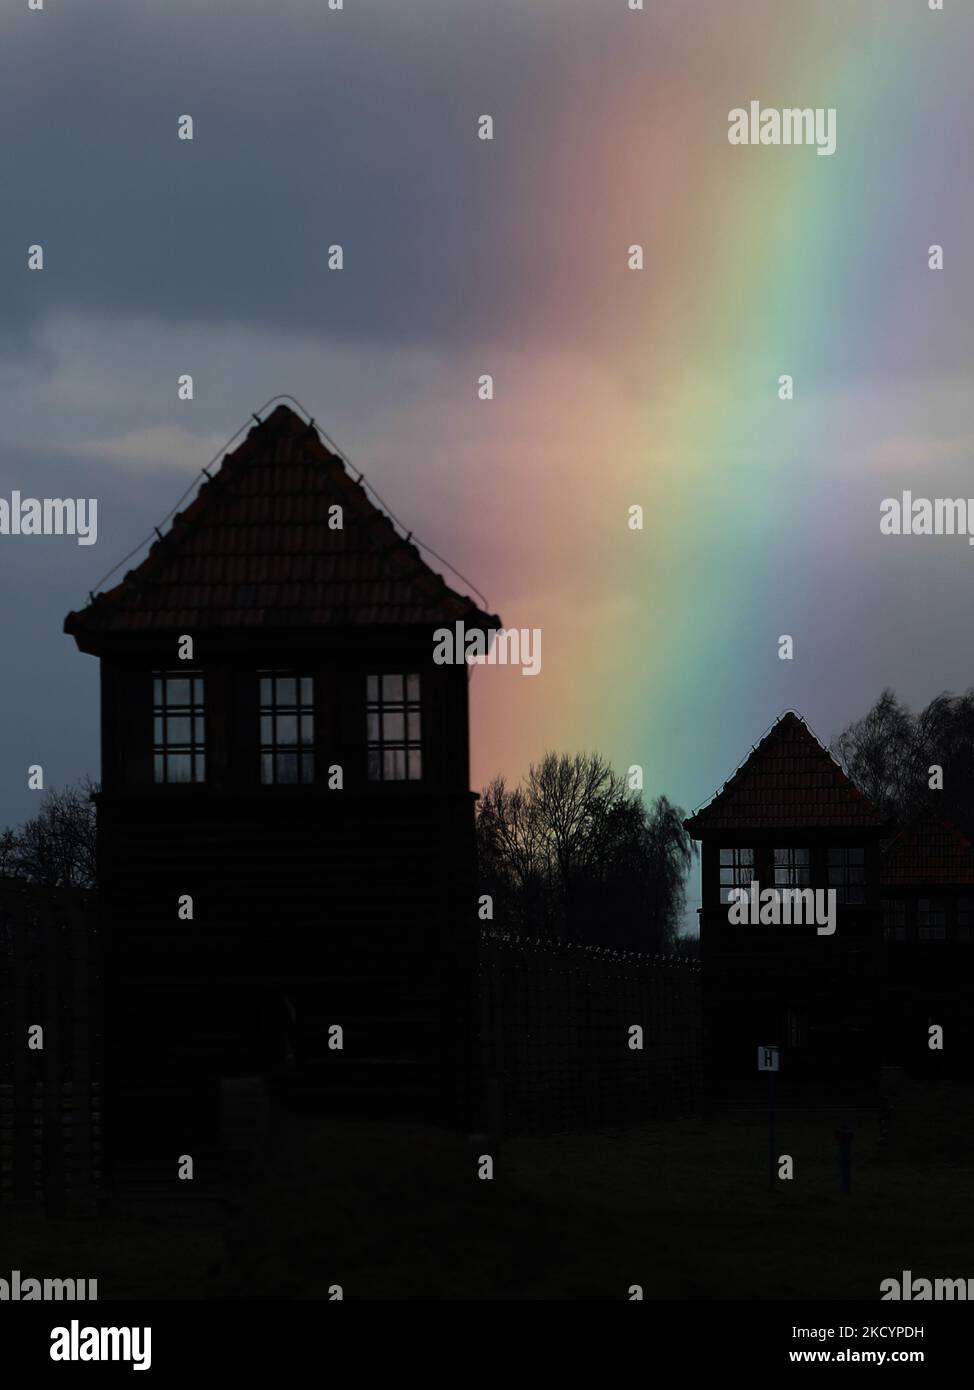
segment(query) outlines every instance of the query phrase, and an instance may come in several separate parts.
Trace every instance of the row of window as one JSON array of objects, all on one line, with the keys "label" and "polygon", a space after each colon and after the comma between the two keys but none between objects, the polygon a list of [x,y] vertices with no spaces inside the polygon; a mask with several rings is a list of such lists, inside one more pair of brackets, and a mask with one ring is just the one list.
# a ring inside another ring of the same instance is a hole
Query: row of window
[{"label": "row of window", "polygon": [[[920,940],[946,940],[948,935],[948,900],[941,898],[921,898],[916,900],[916,937]],[[882,902],[883,932],[885,940],[902,941],[908,940],[908,900],[900,898],[885,898]],[[956,900],[952,934],[954,940],[971,941],[974,937],[974,897],[961,897]]]},{"label": "row of window", "polygon": [[[827,866],[828,885],[836,890],[838,903],[861,904],[865,902],[865,854],[862,848],[840,847],[827,850]],[[728,904],[730,889],[737,887],[748,888],[755,877],[755,851],[747,848],[730,848],[719,850],[720,901]],[[773,858],[775,887],[810,887],[810,851],[802,848],[774,849]],[[942,898],[919,898],[916,911],[916,935],[919,940],[946,940],[948,933],[947,900]],[[905,940],[908,934],[907,900],[902,898],[885,898],[882,902],[884,940]],[[967,941],[974,939],[974,897],[957,898],[953,926],[953,939]]]},{"label": "row of window", "polygon": [[[865,853],[862,848],[838,847],[827,850],[827,884],[836,890],[836,902],[848,904],[861,904],[865,902]],[[729,848],[719,850],[720,903],[729,903],[731,888],[747,888],[755,878],[755,850],[747,848]],[[791,847],[773,850],[774,886],[778,888],[810,887],[810,850]]]},{"label": "row of window", "polygon": [[[259,741],[260,781],[264,784],[312,784],[315,779],[314,677],[266,670],[256,674],[259,682]],[[368,780],[375,781],[417,781],[422,779],[421,702],[419,674],[376,674],[365,677],[364,706]],[[154,779],[157,783],[200,783],[206,778],[206,729],[204,676],[197,672],[155,672],[153,677]]]}]

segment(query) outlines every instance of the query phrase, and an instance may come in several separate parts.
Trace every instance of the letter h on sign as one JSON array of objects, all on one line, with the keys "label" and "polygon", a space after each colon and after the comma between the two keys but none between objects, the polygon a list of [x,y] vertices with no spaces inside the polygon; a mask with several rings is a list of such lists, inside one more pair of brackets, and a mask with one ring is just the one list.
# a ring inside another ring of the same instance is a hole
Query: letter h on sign
[{"label": "letter h on sign", "polygon": [[758,1070],[765,1071],[779,1071],[779,1050],[777,1046],[759,1046],[757,1064]]}]

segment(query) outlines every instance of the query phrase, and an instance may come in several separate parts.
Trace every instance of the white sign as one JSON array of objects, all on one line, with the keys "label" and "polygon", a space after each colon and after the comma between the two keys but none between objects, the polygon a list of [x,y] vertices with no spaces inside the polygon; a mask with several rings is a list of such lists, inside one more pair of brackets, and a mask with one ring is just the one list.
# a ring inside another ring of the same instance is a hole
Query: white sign
[{"label": "white sign", "polygon": [[758,1046],[757,1066],[759,1071],[772,1071],[777,1072],[779,1068],[779,1046]]}]

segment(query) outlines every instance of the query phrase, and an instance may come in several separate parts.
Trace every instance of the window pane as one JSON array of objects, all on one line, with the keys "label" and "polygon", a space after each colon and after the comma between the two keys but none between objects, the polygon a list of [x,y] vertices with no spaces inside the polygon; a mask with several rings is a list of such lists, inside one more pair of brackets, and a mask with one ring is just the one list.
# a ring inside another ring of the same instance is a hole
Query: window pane
[{"label": "window pane", "polygon": [[410,741],[416,742],[420,740],[420,716],[418,712],[410,712],[408,716],[408,737]]},{"label": "window pane", "polygon": [[381,751],[377,748],[370,748],[368,751],[368,774],[369,780],[381,780],[382,765],[381,758]]},{"label": "window pane", "polygon": [[196,754],[195,761],[195,771],[194,780],[201,783],[205,778],[205,755],[201,752]]},{"label": "window pane", "polygon": [[311,705],[313,701],[312,677],[301,677],[301,703],[304,705]]},{"label": "window pane", "polygon": [[418,674],[412,674],[407,676],[407,699],[411,702],[418,702],[420,698],[420,678]]},{"label": "window pane", "polygon": [[273,743],[273,720],[271,716],[267,715],[262,715],[260,719],[260,733],[261,743],[266,746]]},{"label": "window pane", "polygon": [[153,698],[155,706],[161,704],[162,700],[162,695],[163,683],[161,678],[156,677],[153,681]]},{"label": "window pane", "polygon": [[204,719],[201,715],[194,718],[194,742],[198,745],[204,744]]},{"label": "window pane", "polygon": [[720,849],[719,854],[719,861],[720,865],[731,865],[733,862],[733,850],[729,849]]},{"label": "window pane", "polygon": [[277,744],[291,746],[297,745],[297,716],[292,714],[277,715]]},{"label": "window pane", "polygon": [[405,780],[405,755],[403,750],[385,749],[384,754],[383,772],[386,780]]},{"label": "window pane", "polygon": [[292,784],[297,782],[298,778],[297,755],[293,753],[277,753],[277,779],[278,783]]},{"label": "window pane", "polygon": [[313,720],[313,716],[309,714],[301,716],[301,740],[303,744],[308,745],[312,744],[314,740]]},{"label": "window pane", "polygon": [[848,859],[851,864],[864,864],[864,850],[861,848],[850,848],[848,851]]},{"label": "window pane", "polygon": [[409,780],[420,780],[422,775],[421,766],[421,754],[419,750],[410,749],[408,753]]},{"label": "window pane", "polygon": [[403,679],[401,675],[383,675],[382,680],[382,697],[384,701],[401,701],[403,697]]},{"label": "window pane", "polygon": [[189,754],[169,754],[167,761],[167,782],[189,782],[192,776],[191,759]]},{"label": "window pane", "polygon": [[169,706],[176,705],[188,705],[190,701],[190,679],[169,677],[166,681],[166,701]]},{"label": "window pane", "polygon": [[379,731],[380,723],[378,713],[373,712],[369,712],[367,716],[367,720],[368,738],[370,742],[377,742],[379,739]]},{"label": "window pane", "polygon": [[168,745],[178,744],[187,746],[191,741],[190,731],[191,723],[190,718],[186,716],[168,716],[166,722],[166,741]]},{"label": "window pane", "polygon": [[277,677],[276,682],[276,701],[278,705],[294,705],[297,700],[297,683],[294,677]]},{"label": "window pane", "polygon": [[273,754],[264,752],[261,756],[261,780],[263,784],[271,784],[274,780]]},{"label": "window pane", "polygon": [[163,741],[163,730],[164,722],[162,718],[157,716],[154,720],[154,741],[157,746],[162,745]]},{"label": "window pane", "polygon": [[314,781],[314,758],[312,754],[306,754],[301,760],[301,781],[304,783],[310,783]]},{"label": "window pane", "polygon": [[163,754],[156,754],[154,760],[154,780],[158,783],[165,781],[165,760]]},{"label": "window pane", "polygon": [[267,676],[260,677],[260,700],[262,705],[268,705],[272,703],[272,683],[271,678]]},{"label": "window pane", "polygon": [[367,701],[375,703],[378,699],[378,677],[370,674],[367,678]]},{"label": "window pane", "polygon": [[404,737],[404,718],[402,713],[389,712],[383,714],[383,739],[387,741],[401,741]]}]

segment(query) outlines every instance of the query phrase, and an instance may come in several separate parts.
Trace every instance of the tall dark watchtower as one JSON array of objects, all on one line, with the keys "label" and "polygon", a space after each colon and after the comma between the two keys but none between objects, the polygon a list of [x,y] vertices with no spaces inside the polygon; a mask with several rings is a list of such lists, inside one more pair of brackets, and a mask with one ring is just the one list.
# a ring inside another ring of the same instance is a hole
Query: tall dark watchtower
[{"label": "tall dark watchtower", "polygon": [[[742,1097],[766,1083],[757,1071],[757,1047],[776,1044],[780,1049],[782,1095],[865,1096],[878,1082],[880,1059],[877,1013],[880,948],[880,847],[886,822],[796,714],[784,713],[713,799],[684,823],[689,834],[702,843],[702,905],[699,913],[703,980],[708,1084],[715,1098]],[[753,881],[765,888],[835,892],[836,923],[833,935],[819,934],[816,925],[735,925],[728,919],[731,888],[748,888]]]},{"label": "tall dark watchtower", "polygon": [[112,1116],[127,1140],[169,1151],[181,1135],[212,1136],[218,1080],[225,1076],[287,1073],[296,1092],[339,1109],[457,1120],[468,1098],[477,965],[473,795],[468,784],[468,667],[433,664],[433,632],[438,626],[498,627],[500,622],[446,586],[294,411],[280,405],[232,452],[138,568],[65,621],[65,631],[101,662],[102,787],[98,800],[98,875],[107,960],[108,1036]]}]

